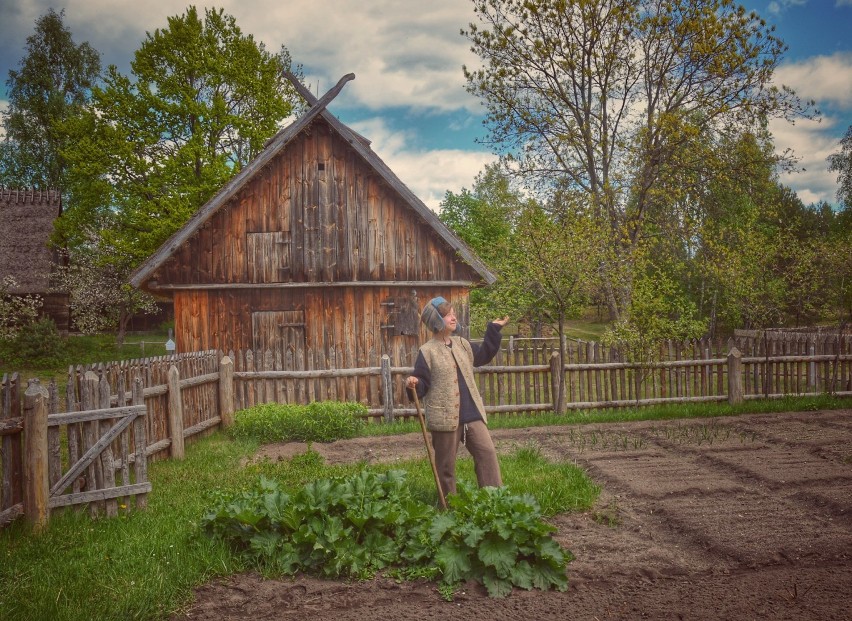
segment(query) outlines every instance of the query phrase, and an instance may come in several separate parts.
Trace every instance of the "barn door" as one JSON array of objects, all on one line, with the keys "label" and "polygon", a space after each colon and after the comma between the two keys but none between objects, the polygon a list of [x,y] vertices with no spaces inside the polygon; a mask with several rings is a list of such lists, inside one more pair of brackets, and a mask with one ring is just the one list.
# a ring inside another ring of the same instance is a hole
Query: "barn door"
[{"label": "barn door", "polygon": [[252,313],[252,327],[253,347],[254,351],[280,351],[284,365],[284,370],[300,370],[305,368],[305,332],[304,311],[259,311]]}]

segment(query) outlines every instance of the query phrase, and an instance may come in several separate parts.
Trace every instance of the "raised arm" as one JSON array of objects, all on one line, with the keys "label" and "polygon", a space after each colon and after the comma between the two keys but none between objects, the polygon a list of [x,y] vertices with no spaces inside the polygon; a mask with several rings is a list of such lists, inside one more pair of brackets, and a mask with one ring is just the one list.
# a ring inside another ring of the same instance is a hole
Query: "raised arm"
[{"label": "raised arm", "polygon": [[472,344],[474,355],[473,365],[477,367],[487,364],[495,357],[500,348],[502,338],[501,329],[509,322],[509,317],[506,316],[501,319],[495,320],[489,323],[481,345]]}]

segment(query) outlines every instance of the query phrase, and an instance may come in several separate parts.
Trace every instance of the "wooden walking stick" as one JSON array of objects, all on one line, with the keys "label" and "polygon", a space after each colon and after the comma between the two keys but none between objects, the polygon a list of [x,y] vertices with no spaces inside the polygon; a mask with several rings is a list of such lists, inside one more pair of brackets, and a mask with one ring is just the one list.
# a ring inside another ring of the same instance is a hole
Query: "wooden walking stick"
[{"label": "wooden walking stick", "polygon": [[414,396],[414,400],[421,428],[429,459],[435,480],[440,504],[442,510],[447,508],[446,500],[444,496],[439,478],[431,444],[428,437],[424,417],[422,413],[418,396],[415,388],[410,390]]}]

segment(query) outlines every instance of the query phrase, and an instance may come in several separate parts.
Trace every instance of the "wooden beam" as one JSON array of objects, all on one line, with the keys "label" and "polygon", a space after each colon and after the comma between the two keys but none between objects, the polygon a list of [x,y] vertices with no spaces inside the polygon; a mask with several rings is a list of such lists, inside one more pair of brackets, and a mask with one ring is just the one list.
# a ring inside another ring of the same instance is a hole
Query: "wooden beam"
[{"label": "wooden beam", "polygon": [[157,291],[198,290],[255,289],[294,289],[317,288],[356,287],[372,287],[376,288],[403,287],[421,288],[432,287],[468,287],[474,285],[474,281],[464,280],[458,281],[353,281],[331,282],[293,282],[271,283],[209,283],[174,285],[161,285],[149,284],[149,289]]},{"label": "wooden beam", "polygon": [[49,514],[48,497],[48,487],[49,483],[47,466],[48,462],[47,421],[47,391],[38,384],[37,379],[25,391],[25,404],[24,415],[26,431],[24,435],[25,456],[24,473],[24,509],[26,518],[33,526],[34,532],[41,532],[47,525]]},{"label": "wooden beam", "polygon": [[79,460],[50,490],[50,496],[56,495],[69,485],[92,463],[105,447],[109,445],[119,434],[125,430],[136,417],[125,417],[114,424]]},{"label": "wooden beam", "polygon": [[135,416],[145,413],[145,405],[141,406],[126,406],[115,408],[107,408],[77,412],[73,412],[53,414],[49,415],[47,422],[48,426],[64,425],[95,420],[102,420]]},{"label": "wooden beam", "polygon": [[90,502],[107,500],[121,497],[147,493],[152,491],[152,485],[149,481],[141,483],[109,488],[105,489],[59,495],[51,497],[49,502],[50,508],[80,504]]}]

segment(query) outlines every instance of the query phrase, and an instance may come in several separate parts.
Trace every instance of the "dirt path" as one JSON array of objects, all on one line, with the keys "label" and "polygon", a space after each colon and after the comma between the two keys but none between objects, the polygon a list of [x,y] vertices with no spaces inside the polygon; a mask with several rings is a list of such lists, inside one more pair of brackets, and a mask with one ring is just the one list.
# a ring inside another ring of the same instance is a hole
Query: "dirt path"
[{"label": "dirt path", "polygon": [[[608,424],[493,431],[500,452],[508,452],[516,445],[535,441],[550,458],[573,460],[605,489],[593,512],[555,517],[557,539],[577,556],[569,566],[570,587],[566,593],[516,590],[506,599],[492,599],[474,584],[449,603],[442,600],[431,583],[398,583],[385,579],[349,584],[306,578],[266,581],[251,573],[207,584],[197,590],[195,605],[172,621],[198,620],[367,619],[374,621],[435,618],[471,621],[538,619],[691,619],[852,620],[852,409],[680,421]],[[312,446],[331,463],[358,461],[392,461],[422,454],[422,436],[414,434],[391,438],[366,438]],[[305,451],[305,445],[290,444],[264,449],[272,459]]]}]

